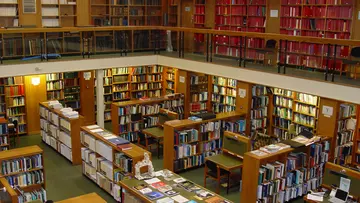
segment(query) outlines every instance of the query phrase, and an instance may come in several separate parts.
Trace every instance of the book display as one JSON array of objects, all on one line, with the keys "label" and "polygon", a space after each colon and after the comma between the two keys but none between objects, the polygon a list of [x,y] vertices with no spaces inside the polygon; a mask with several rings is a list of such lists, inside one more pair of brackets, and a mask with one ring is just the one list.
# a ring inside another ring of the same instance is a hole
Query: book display
[{"label": "book display", "polygon": [[[324,0],[316,1],[286,0],[281,0],[280,25],[280,33],[283,34],[295,36],[307,36],[323,38],[346,39],[351,39],[352,21],[355,9],[355,1],[351,0],[345,1],[328,1]],[[332,46],[328,52],[329,47],[325,45],[290,41],[287,47],[287,55],[282,54],[282,62],[299,67],[317,69],[325,69],[327,65],[327,54],[334,55],[334,46]],[[342,66],[341,59],[346,58],[349,54],[349,46],[339,46],[336,52],[337,61],[331,58],[328,65],[332,69],[342,72]],[[282,52],[284,52],[285,42],[282,45]]]},{"label": "book display", "polygon": [[8,131],[8,123],[6,119],[4,118],[0,118],[0,152],[3,151],[9,150],[10,146],[10,139]]},{"label": "book display", "polygon": [[[164,106],[164,102],[169,101],[170,99],[166,97],[162,97],[160,98],[152,98],[145,100],[136,100],[121,102],[117,102],[112,104],[112,129],[114,134],[119,135],[123,138],[132,142],[138,142],[138,135],[142,129],[147,128],[158,126],[159,119],[158,115],[160,110]],[[177,98],[172,98],[171,100],[177,100]]]},{"label": "book display", "polygon": [[[329,159],[330,143],[328,138],[324,137],[320,141],[305,147],[297,149],[293,149],[288,146],[276,151],[269,150],[268,146],[255,151],[247,152],[244,158],[244,166],[243,171],[242,184],[247,186],[242,189],[241,201],[252,202],[287,202],[307,194],[308,191],[317,189],[321,185],[323,174],[325,170],[325,164]],[[255,179],[259,181],[256,185],[252,185]],[[253,173],[255,170],[260,172],[256,173]]]},{"label": "book display", "polygon": [[253,136],[255,132],[259,132],[262,133],[267,134],[268,124],[269,120],[268,115],[269,98],[268,89],[266,86],[256,85],[255,84],[252,88],[252,93],[251,108],[250,112],[251,126],[251,136]]},{"label": "book display", "polygon": [[151,26],[162,25],[162,9],[161,0],[93,0],[90,1],[91,13],[91,24],[97,26],[128,26],[126,25],[135,26],[149,25]]},{"label": "book display", "polygon": [[75,165],[81,164],[80,147],[80,140],[79,135],[80,131],[80,127],[83,123],[84,118],[74,111],[70,111],[70,109],[66,108],[62,108],[60,103],[56,104],[61,108],[54,108],[51,102],[40,102],[40,121],[42,141],[54,149],[65,157],[71,162]]},{"label": "book display", "polygon": [[126,140],[119,137],[103,129],[96,125],[92,125],[90,126],[83,126],[80,133],[82,148],[81,146],[82,169],[83,174],[114,197],[117,201],[120,194],[120,188],[117,183],[127,177],[134,177],[135,173],[135,164],[143,159],[145,153],[151,154],[147,151],[133,144],[131,144]]},{"label": "book display", "polygon": [[35,200],[41,200],[43,203],[47,200],[45,188],[45,181],[46,183],[44,164],[43,150],[39,146],[35,145],[27,147],[13,149],[3,152],[1,152],[0,157],[1,170],[0,171],[0,184],[5,187],[7,193],[9,194],[10,202],[22,203],[29,202]]},{"label": "book display", "polygon": [[216,76],[212,76],[212,81],[213,85],[212,92],[212,110],[214,113],[235,111],[236,107],[236,89],[237,81],[233,79],[220,77]]},{"label": "book display", "polygon": [[355,147],[353,146],[356,132],[356,126],[357,122],[356,117],[356,105],[343,103],[339,107],[339,113],[337,123],[337,127],[335,147],[334,158],[334,163],[341,165],[348,165],[352,163],[352,154]]},{"label": "book display", "polygon": [[236,112],[217,113],[216,118],[202,121],[195,121],[186,119],[178,121],[180,120],[169,121],[165,123],[164,128],[165,135],[164,138],[164,168],[175,172],[179,172],[191,168],[204,165],[205,157],[214,155],[221,152],[222,140],[222,135],[224,130],[243,134],[245,131],[246,123],[244,115]]},{"label": "book display", "polygon": [[25,94],[24,77],[20,76],[16,76],[18,77],[12,77],[6,78],[4,79],[5,91],[6,111],[6,115],[8,119],[9,122],[13,122],[15,120],[19,121],[18,122],[18,130],[19,128],[18,134],[27,134],[27,126],[25,102]]},{"label": "book display", "polygon": [[190,112],[191,114],[195,114],[203,112],[207,112],[209,107],[210,107],[209,102],[210,104],[209,95],[209,84],[212,85],[209,82],[209,76],[204,74],[191,73],[190,75],[189,73],[190,89]]},{"label": "book display", "polygon": [[[303,93],[295,92],[279,88],[273,88],[273,95],[274,93],[273,102],[274,107],[273,118],[273,132],[275,136],[281,139],[290,139],[292,134],[298,134],[304,130],[306,130],[316,134],[317,128],[317,124],[319,111],[320,97]],[[294,129],[290,128],[294,125]]]},{"label": "book display", "polygon": [[[264,0],[216,0],[215,11],[215,29],[220,30],[226,30],[248,32],[265,32],[267,11],[266,5],[268,1]],[[245,39],[239,37],[220,35],[215,35],[215,54],[222,56],[240,57],[240,46],[244,48],[246,43],[247,50],[246,53],[246,59],[257,60],[261,57],[256,54],[256,50],[265,47],[265,40],[257,38],[248,38],[245,42]],[[244,50],[241,51],[244,55]]]}]

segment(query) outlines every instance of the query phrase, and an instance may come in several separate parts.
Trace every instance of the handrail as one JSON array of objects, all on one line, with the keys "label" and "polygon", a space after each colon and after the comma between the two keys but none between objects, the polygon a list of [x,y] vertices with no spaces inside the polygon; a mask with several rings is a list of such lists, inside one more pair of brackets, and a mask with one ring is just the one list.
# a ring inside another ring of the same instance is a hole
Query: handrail
[{"label": "handrail", "polygon": [[107,31],[130,31],[153,30],[161,30],[165,31],[167,30],[179,32],[187,32],[207,34],[218,35],[238,36],[254,38],[273,39],[278,41],[283,40],[302,42],[310,43],[325,44],[333,44],[347,46],[360,46],[360,40],[342,39],[322,38],[306,36],[292,36],[280,34],[268,33],[245,32],[222,30],[193,28],[179,27],[155,26],[108,26],[104,27],[75,27],[53,28],[22,28],[0,29],[0,34],[32,33],[74,32],[84,32]]}]

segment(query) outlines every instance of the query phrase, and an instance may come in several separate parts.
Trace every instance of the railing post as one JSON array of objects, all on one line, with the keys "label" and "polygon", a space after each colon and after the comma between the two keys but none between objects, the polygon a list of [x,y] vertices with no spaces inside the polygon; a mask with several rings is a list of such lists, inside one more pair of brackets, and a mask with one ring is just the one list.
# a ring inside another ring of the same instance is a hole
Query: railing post
[{"label": "railing post", "polygon": [[334,82],[334,76],[336,65],[336,58],[337,48],[337,44],[335,44],[334,47],[334,63],[332,72],[331,77],[332,77],[331,81]]},{"label": "railing post", "polygon": [[45,45],[45,50],[46,54],[45,52],[46,56],[45,54],[46,60],[47,62],[48,60],[48,38],[46,38]]},{"label": "railing post", "polygon": [[181,39],[182,47],[182,56],[180,57],[184,58],[184,31],[182,31],[182,41]]},{"label": "railing post", "polygon": [[40,41],[40,58],[42,62],[43,60],[43,50],[44,46],[43,48],[44,44],[44,40],[42,38]]},{"label": "railing post", "polygon": [[286,74],[287,58],[287,52],[288,44],[288,40],[285,40],[285,50],[284,55],[285,53],[284,61],[283,74]]},{"label": "railing post", "polygon": [[240,50],[239,51],[239,67],[241,67],[242,61],[242,42],[243,38],[244,37],[240,36],[240,41],[239,46]]},{"label": "railing post", "polygon": [[210,34],[210,62],[212,62],[212,61],[213,55],[212,57],[213,53],[213,34]]},{"label": "railing post", "polygon": [[3,51],[2,40],[0,40],[0,49],[1,51],[0,56],[0,60],[1,62],[0,63],[3,64]]},{"label": "railing post", "polygon": [[207,33],[206,36],[206,62],[210,61],[209,60],[209,33]]},{"label": "railing post", "polygon": [[281,69],[281,61],[282,47],[282,41],[280,38],[279,42],[279,46],[278,57],[278,62],[277,67],[278,69],[278,73],[280,73]]},{"label": "railing post", "polygon": [[246,66],[246,56],[247,42],[247,38],[245,35],[244,49],[244,57],[243,64],[245,68]]},{"label": "railing post", "polygon": [[82,55],[84,59],[85,57],[85,40],[86,42],[85,38],[82,38]]},{"label": "railing post", "polygon": [[331,46],[329,43],[327,46],[328,50],[327,51],[326,63],[325,74],[325,78],[324,78],[326,82],[328,79],[329,67],[330,53]]},{"label": "railing post", "polygon": [[181,30],[178,34],[178,57],[181,58],[181,36],[182,34]]},{"label": "railing post", "polygon": [[162,40],[161,35],[161,30],[156,31],[158,32],[158,54],[160,54],[161,47],[161,43],[162,42],[161,38]]},{"label": "railing post", "polygon": [[[157,33],[155,29],[154,32],[154,43],[153,41],[154,51],[153,49],[155,56],[157,53]],[[150,39],[149,40],[151,41],[151,37],[149,37]]]},{"label": "railing post", "polygon": [[91,36],[89,39],[88,37],[88,44],[87,42],[88,46],[88,55],[87,53],[88,57],[89,59],[91,54],[90,47],[90,42],[93,47],[93,43],[92,38]]},{"label": "railing post", "polygon": [[124,33],[124,42],[123,40],[124,46],[124,53],[126,57],[127,55],[128,49],[127,45],[129,44],[127,44],[128,34],[125,30]]}]

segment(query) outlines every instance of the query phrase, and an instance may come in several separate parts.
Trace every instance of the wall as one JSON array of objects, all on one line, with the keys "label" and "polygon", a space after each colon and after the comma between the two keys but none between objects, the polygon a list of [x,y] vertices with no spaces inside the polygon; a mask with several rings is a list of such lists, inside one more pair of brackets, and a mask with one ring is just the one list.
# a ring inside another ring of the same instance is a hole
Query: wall
[{"label": "wall", "polygon": [[[46,79],[44,74],[40,75],[24,76],[25,86],[25,103],[26,107],[27,123],[28,133],[31,134],[35,134],[40,132],[40,125],[39,106],[39,102],[42,102],[47,100],[46,95]],[[32,84],[32,78],[34,78],[35,77],[39,77],[40,79],[40,84],[36,86]]]}]

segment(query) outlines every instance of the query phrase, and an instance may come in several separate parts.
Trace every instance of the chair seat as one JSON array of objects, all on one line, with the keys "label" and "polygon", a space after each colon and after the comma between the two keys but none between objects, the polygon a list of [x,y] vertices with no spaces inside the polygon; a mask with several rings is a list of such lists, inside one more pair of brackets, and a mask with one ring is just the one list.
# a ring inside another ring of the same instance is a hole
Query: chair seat
[{"label": "chair seat", "polygon": [[351,65],[355,65],[359,63],[360,63],[360,61],[356,61],[347,59],[344,59],[342,60],[343,64]]}]

